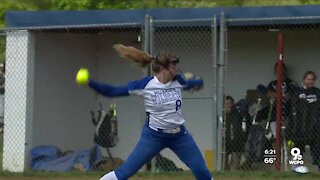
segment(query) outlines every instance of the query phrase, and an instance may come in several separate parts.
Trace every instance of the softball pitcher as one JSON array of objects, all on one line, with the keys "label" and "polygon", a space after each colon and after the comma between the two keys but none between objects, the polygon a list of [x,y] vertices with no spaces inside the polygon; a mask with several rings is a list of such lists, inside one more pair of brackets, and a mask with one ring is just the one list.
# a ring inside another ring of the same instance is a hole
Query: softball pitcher
[{"label": "softball pitcher", "polygon": [[89,72],[85,69],[80,69],[76,78],[78,84],[83,85],[87,85],[97,92],[105,96],[110,97],[137,95],[144,98],[145,110],[147,115],[147,119],[138,143],[123,165],[117,169],[104,175],[100,180],[126,180],[137,172],[144,164],[148,162],[164,148],[170,148],[192,171],[198,180],[211,180],[213,179],[207,167],[200,151],[192,137],[184,126],[185,120],[181,111],[182,101],[181,90],[198,89],[203,86],[203,80],[192,78],[188,79],[178,74],[177,75],[179,59],[173,54],[163,52],[154,57],[149,54],[134,48],[119,44],[114,46],[120,56],[131,60],[144,67],[151,63],[154,76],[144,78],[140,80],[133,81],[123,86],[114,86],[97,82],[89,78]]}]

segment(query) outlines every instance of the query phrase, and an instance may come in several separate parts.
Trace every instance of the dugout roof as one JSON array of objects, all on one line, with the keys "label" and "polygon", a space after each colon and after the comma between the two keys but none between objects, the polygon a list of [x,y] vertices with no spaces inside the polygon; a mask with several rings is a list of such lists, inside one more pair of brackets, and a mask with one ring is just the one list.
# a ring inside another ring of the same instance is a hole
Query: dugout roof
[{"label": "dugout roof", "polygon": [[[147,14],[158,20],[172,19],[170,20],[179,19],[194,19],[211,18],[215,15],[219,15],[224,11],[227,18],[235,19],[238,18],[251,18],[294,17],[320,16],[320,5],[308,5],[306,6],[288,6],[266,7],[226,7],[204,8],[193,8],[171,9],[153,9],[131,10],[97,10],[75,11],[10,11],[6,13],[6,23],[8,28],[46,27],[51,26],[64,26],[109,24],[126,23],[133,23],[142,24]],[[306,21],[309,23],[320,23],[320,18],[316,18],[311,21]],[[261,21],[258,25],[266,25],[271,24],[271,21],[265,21],[261,24]],[[255,24],[252,22],[247,22],[240,25],[250,25]],[[301,19],[301,23],[306,24],[306,22]]]}]

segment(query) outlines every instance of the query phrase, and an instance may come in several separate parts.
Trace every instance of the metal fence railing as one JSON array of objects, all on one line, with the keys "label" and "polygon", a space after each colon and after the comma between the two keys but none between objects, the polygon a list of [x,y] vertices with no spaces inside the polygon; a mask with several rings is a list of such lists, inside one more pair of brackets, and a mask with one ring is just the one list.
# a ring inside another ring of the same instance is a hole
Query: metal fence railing
[{"label": "metal fence railing", "polygon": [[[320,96],[319,83],[316,78],[319,62],[320,32],[319,17],[308,17],[241,19],[229,19],[222,14],[219,21],[214,17],[210,19],[160,20],[147,16],[143,25],[139,23],[81,26],[9,29],[0,34],[0,62],[6,59],[5,108],[3,157],[3,169],[11,171],[22,171],[26,169],[40,170],[42,166],[35,164],[49,161],[47,154],[31,154],[36,147],[49,148],[56,158],[67,157],[84,149],[101,153],[101,163],[88,166],[74,165],[69,169],[78,170],[101,170],[108,171],[116,168],[125,160],[136,144],[146,117],[141,100],[133,98],[105,99],[77,86],[74,82],[74,76],[79,67],[87,67],[90,71],[91,76],[100,81],[116,84],[121,84],[153,73],[148,69],[141,69],[119,58],[112,48],[114,44],[120,43],[142,49],[154,55],[162,51],[174,53],[181,59],[180,67],[182,72],[191,72],[204,78],[205,87],[199,92],[183,92],[183,111],[186,121],[186,126],[196,141],[210,170],[215,171],[247,170],[274,171],[275,165],[280,162],[275,170],[290,171],[303,163],[312,172],[320,168],[320,142],[318,137],[320,124],[318,119],[320,110],[319,101]],[[90,110],[95,110],[100,101],[105,111],[111,110],[109,118],[117,119],[118,139],[106,152],[105,147],[100,146],[99,150],[90,147],[98,143],[94,141],[95,127],[91,122]],[[154,172],[189,171],[188,167],[172,152],[164,150],[145,166],[144,170]],[[282,79],[281,88],[277,88],[277,82]],[[278,61],[281,65],[275,66]]]}]

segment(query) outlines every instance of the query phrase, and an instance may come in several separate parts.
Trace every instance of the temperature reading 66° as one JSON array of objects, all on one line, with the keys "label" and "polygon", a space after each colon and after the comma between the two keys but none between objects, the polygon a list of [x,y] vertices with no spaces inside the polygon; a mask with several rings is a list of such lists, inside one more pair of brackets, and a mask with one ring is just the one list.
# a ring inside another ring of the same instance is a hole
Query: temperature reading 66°
[{"label": "temperature reading 66\u00b0", "polygon": [[264,158],[264,163],[267,164],[273,164],[275,162],[276,158]]}]

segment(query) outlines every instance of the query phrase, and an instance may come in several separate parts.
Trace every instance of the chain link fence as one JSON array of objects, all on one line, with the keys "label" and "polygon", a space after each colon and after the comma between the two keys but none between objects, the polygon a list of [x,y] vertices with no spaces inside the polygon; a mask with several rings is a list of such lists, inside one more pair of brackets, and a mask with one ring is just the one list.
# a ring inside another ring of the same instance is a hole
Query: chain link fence
[{"label": "chain link fence", "polygon": [[0,69],[1,73],[0,78],[0,86],[1,84],[0,91],[1,97],[0,110],[0,132],[3,133],[3,129],[4,115],[4,90],[5,72],[5,57],[6,35],[4,31],[0,31]]},{"label": "chain link fence", "polygon": [[[4,123],[4,82],[5,78],[4,74],[5,70],[4,68],[4,64],[3,63],[2,72],[2,86],[1,90],[2,92],[0,95],[0,154],[2,155],[3,151],[3,141]],[[5,61],[5,53],[6,47],[5,49],[6,41],[6,35],[4,31],[0,31],[0,61],[4,63]],[[1,157],[0,160],[1,165],[2,163],[2,159]]]},{"label": "chain link fence", "polygon": [[[180,20],[151,20],[151,53],[155,55],[163,51],[172,53],[181,59],[179,66],[181,72],[191,72],[196,75],[204,78],[205,87],[199,92],[183,92],[183,113],[186,120],[186,126],[196,141],[211,171],[214,171],[214,159],[212,156],[216,147],[216,134],[217,122],[213,121],[215,103],[213,98],[214,96],[215,71],[214,67],[216,62],[216,50],[217,46],[216,31],[216,24],[215,18],[210,19]],[[160,154],[168,158],[168,159],[164,161],[156,158],[154,163],[156,172],[160,171],[174,171],[189,170],[189,168],[180,161],[177,156],[170,151],[164,150]],[[172,167],[173,162],[176,167]]]},{"label": "chain link fence", "polygon": [[[293,18],[247,19],[226,19],[227,29],[227,57],[225,101],[225,129],[225,153],[224,170],[245,170],[274,171],[277,157],[280,162],[281,170],[286,171],[297,170],[296,168],[302,165],[308,167],[310,171],[316,171],[319,167],[319,148],[318,127],[320,122],[319,115],[319,84],[316,78],[319,54],[319,17],[306,18],[299,17]],[[282,62],[277,60],[282,56],[278,51],[280,46],[284,46],[283,60],[283,66],[277,65]],[[277,113],[280,113],[279,117],[280,127],[278,133],[276,129]],[[281,76],[283,80],[281,87],[277,91],[277,82]],[[277,143],[277,135],[280,131],[281,135]],[[279,39],[279,35],[283,38],[283,42]],[[279,99],[282,103],[278,107]]]},{"label": "chain link fence", "polygon": [[[142,70],[120,58],[114,50],[113,45],[119,43],[135,47],[139,49],[143,48],[142,37],[142,25],[133,24],[127,24],[96,26],[35,28],[27,30],[10,30],[6,32],[7,37],[3,36],[1,40],[7,38],[6,55],[7,66],[6,83],[6,105],[3,156],[3,170],[20,171],[27,169],[39,171],[44,170],[60,171],[77,170],[83,171],[98,170],[108,171],[119,166],[130,152],[138,140],[145,115],[142,104],[138,98],[120,99],[109,99],[98,95],[86,88],[79,87],[75,82],[75,73],[82,67],[88,68],[92,78],[102,82],[121,85],[131,80],[138,79],[145,75]],[[132,104],[141,104],[141,108],[132,108]]]},{"label": "chain link fence", "polygon": [[[187,126],[197,142],[210,168],[214,170],[215,130],[217,123],[212,121],[214,114],[214,69],[216,54],[216,19],[202,19],[200,20],[172,21],[150,21],[147,28],[139,24],[127,24],[95,26],[33,28],[26,30],[6,30],[6,58],[7,63],[6,104],[3,156],[3,170],[15,171],[19,172],[28,169],[37,171],[48,170],[53,171],[76,170],[84,171],[91,170],[97,170],[110,171],[119,166],[132,151],[139,138],[146,118],[141,100],[134,97],[130,98],[109,99],[98,95],[89,90],[77,86],[73,80],[78,68],[85,67],[89,69],[91,77],[99,81],[114,84],[124,84],[131,80],[138,79],[149,73],[117,56],[112,46],[119,43],[150,51],[154,55],[162,51],[172,52],[182,60],[181,69],[185,72],[191,72],[204,78],[206,86],[201,92],[184,92],[184,113],[187,120]],[[172,152],[164,150],[142,169],[154,172],[181,172],[189,169]],[[71,162],[67,165],[57,163],[62,160]],[[74,161],[77,156],[85,157],[80,161]],[[105,121],[107,126],[99,129]],[[197,110],[199,106],[206,106],[201,110]],[[98,148],[94,147],[96,143]]]},{"label": "chain link fence", "polygon": [[[123,162],[133,149],[139,138],[141,129],[146,119],[142,101],[136,97],[111,99],[104,98],[87,89],[78,87],[74,82],[74,77],[78,69],[82,67],[88,68],[91,76],[98,81],[121,85],[149,74],[149,70],[144,70],[118,57],[111,46],[120,43],[149,51],[153,56],[162,51],[174,53],[181,59],[180,67],[182,72],[190,72],[204,78],[204,89],[199,92],[183,92],[183,112],[186,119],[186,125],[199,147],[210,170],[243,170],[274,171],[276,157],[281,163],[281,170],[290,171],[302,163],[312,171],[316,171],[320,162],[320,144],[318,136],[320,110],[319,103],[320,90],[316,88],[319,84],[311,70],[317,74],[319,53],[319,18],[299,18],[249,19],[222,19],[218,32],[216,19],[173,20],[159,20],[147,18],[144,26],[140,24],[123,24],[64,27],[36,28],[25,30],[10,30],[0,35],[0,61],[6,57],[6,80],[3,161],[3,170],[22,171],[26,169],[43,170],[42,163],[61,158],[70,159],[82,153],[89,153],[85,164],[78,162],[67,167],[59,165],[52,166],[53,170],[64,168],[68,170],[99,170],[108,171],[116,168]],[[172,151],[164,150],[142,169],[154,172],[181,172],[189,170]],[[281,43],[278,38],[281,32],[284,40],[284,65],[279,68],[283,74],[284,81],[277,96],[277,68],[275,64],[279,58],[278,47]],[[96,127],[102,119],[108,121],[109,126],[102,130],[105,137],[96,137],[100,128]],[[277,143],[276,123],[277,114],[282,109],[280,135]],[[51,154],[43,154],[43,150],[50,150]],[[6,40],[6,53],[2,50]],[[280,97],[282,105],[278,105]],[[217,49],[221,50],[218,57]]]}]

